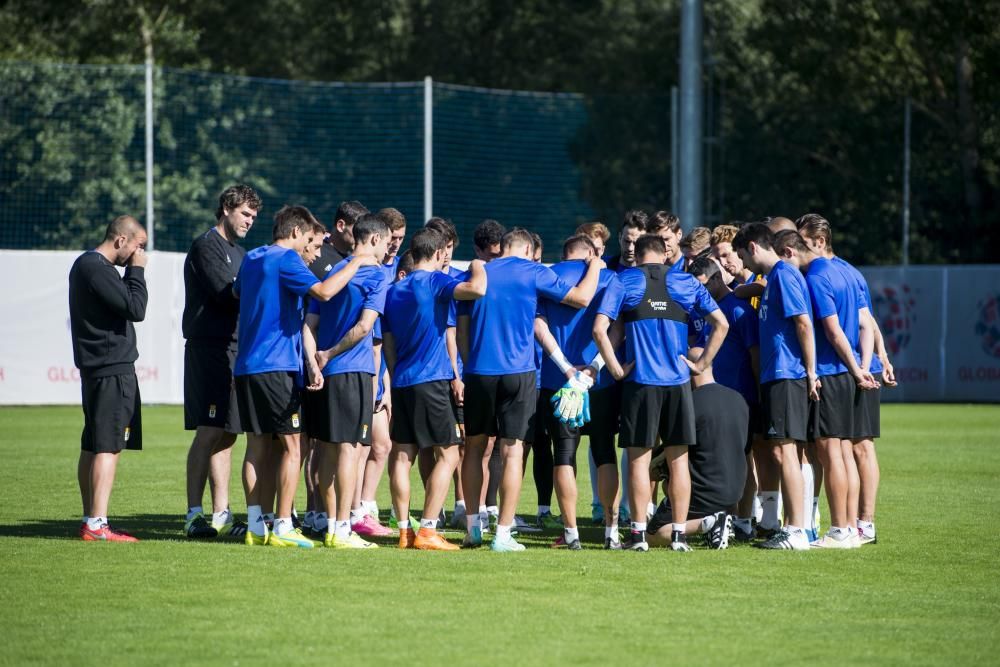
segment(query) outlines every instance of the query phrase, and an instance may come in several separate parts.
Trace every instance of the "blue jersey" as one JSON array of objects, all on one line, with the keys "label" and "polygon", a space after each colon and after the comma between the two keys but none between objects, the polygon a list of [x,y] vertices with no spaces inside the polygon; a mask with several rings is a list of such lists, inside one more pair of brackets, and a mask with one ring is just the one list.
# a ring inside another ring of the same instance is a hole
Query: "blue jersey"
[{"label": "blue jersey", "polygon": [[[384,347],[380,347],[380,354],[377,359],[376,375],[378,380],[375,401],[377,402],[381,400],[384,394],[385,386],[384,386],[386,362],[385,363]],[[381,343],[383,339],[382,328],[383,317],[381,316],[376,319],[372,330],[373,346]]]},{"label": "blue jersey", "polygon": [[[367,266],[359,269],[354,277],[340,292],[327,302],[313,300],[310,304],[309,313],[319,315],[319,329],[317,337],[317,349],[322,350],[331,348],[345,336],[358,322],[364,310],[371,310],[382,315],[388,286],[384,269],[377,266]],[[353,372],[360,372],[374,375],[376,371],[374,358],[373,341],[375,328],[351,348],[332,358],[322,370],[324,376]],[[337,264],[328,275],[332,275],[345,267],[352,257],[348,257]]]},{"label": "blue jersey", "polygon": [[841,359],[827,335],[821,320],[831,316],[836,316],[854,354],[859,346],[859,309],[862,304],[859,288],[855,280],[845,271],[827,259],[822,257],[813,260],[808,267],[806,278],[815,320],[816,357],[817,375],[826,376],[849,372],[848,366]]},{"label": "blue jersey", "polygon": [[[452,300],[449,306],[447,325],[449,327],[457,327],[457,323],[460,301]],[[449,266],[446,274],[460,282],[467,282],[470,278],[470,272],[466,271],[462,271]],[[456,358],[459,377],[463,377],[464,373],[464,362],[461,354],[459,353]],[[468,315],[468,309],[463,306],[463,312]]]},{"label": "blue jersey", "polygon": [[491,376],[535,372],[535,356],[533,328],[538,303],[542,298],[560,303],[573,287],[562,280],[549,267],[518,257],[502,257],[485,265],[489,287],[485,296],[459,309],[459,315],[470,315],[469,338],[469,357],[464,368],[468,373]]},{"label": "blue jersey", "polygon": [[803,363],[802,352],[796,333],[794,317],[803,314],[812,317],[807,286],[804,278],[798,270],[784,262],[779,260],[767,276],[767,283],[762,298],[759,317],[761,384],[777,380],[804,378],[807,373]]},{"label": "blue jersey", "polygon": [[[546,320],[551,333],[569,362],[574,366],[587,365],[599,354],[592,334],[594,321],[603,298],[610,292],[609,300],[623,298],[623,285],[613,270],[603,269],[600,274],[597,290],[589,308],[579,309],[545,300],[539,304],[538,315]],[[587,265],[583,260],[570,260],[553,265],[552,270],[568,284],[577,284],[586,273]],[[541,386],[546,389],[557,390],[565,384],[566,377],[546,354],[541,364]],[[596,389],[609,386],[615,382],[605,368],[595,382]]]},{"label": "blue jersey", "polygon": [[675,272],[685,272],[685,258],[682,253],[680,258],[670,266],[670,271]]},{"label": "blue jersey", "polygon": [[[863,306],[867,308],[874,318],[874,311],[869,287],[866,278],[853,265],[839,257],[834,256],[831,261],[837,266],[845,270],[857,285],[860,292],[860,298]],[[880,358],[873,352],[870,363],[869,369],[872,374],[881,374],[883,369]],[[860,335],[859,337],[859,343],[855,350],[855,357],[860,366],[861,358]]]},{"label": "blue jersey", "polygon": [[[671,319],[638,319],[629,321],[628,313],[647,301],[654,310],[663,307],[662,303],[647,297],[647,282],[643,267],[635,267],[620,274],[619,278],[623,286],[623,293],[616,298],[610,291],[605,293],[597,312],[615,320],[621,315],[626,319],[626,349],[625,362],[635,362],[635,368],[625,380],[645,385],[666,386],[682,385],[690,380],[690,372],[687,366],[678,356],[687,352],[688,322]],[[668,266],[664,277],[666,292],[672,300],[689,318],[703,316],[719,308],[704,287],[690,274],[674,271]]]},{"label": "blue jersey", "polygon": [[246,254],[233,287],[234,292],[240,297],[240,308],[238,332],[238,351],[233,374],[239,376],[281,371],[302,372],[302,354],[303,297],[318,281],[294,250],[276,245],[258,247]]},{"label": "blue jersey", "polygon": [[461,282],[439,271],[416,270],[390,288],[386,299],[383,327],[384,331],[393,334],[396,356],[393,383],[398,388],[435,381],[453,379],[454,375],[446,349],[445,338],[454,291]]},{"label": "blue jersey", "polygon": [[[713,374],[716,382],[740,393],[749,405],[759,404],[758,385],[753,371],[750,353],[751,348],[759,347],[759,325],[757,312],[745,301],[730,293],[717,303],[729,325],[729,330],[721,345],[713,362]],[[711,332],[711,324],[706,322],[697,340],[696,346],[704,347]]]}]

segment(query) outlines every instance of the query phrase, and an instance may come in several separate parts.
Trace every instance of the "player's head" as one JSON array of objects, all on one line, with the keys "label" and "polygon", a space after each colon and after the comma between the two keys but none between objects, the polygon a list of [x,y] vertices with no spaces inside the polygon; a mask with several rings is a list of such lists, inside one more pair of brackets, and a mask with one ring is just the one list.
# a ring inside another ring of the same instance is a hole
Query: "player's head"
[{"label": "player's head", "polygon": [[414,262],[410,250],[405,250],[399,257],[399,261],[397,265],[395,279],[396,282],[403,280],[408,275],[414,271]]},{"label": "player's head", "polygon": [[503,257],[515,256],[527,259],[532,259],[534,255],[535,247],[531,232],[521,228],[514,228],[504,234],[501,243],[501,252]]},{"label": "player's head", "polygon": [[434,263],[434,270],[440,269],[443,261],[444,249],[446,242],[445,237],[435,230],[425,227],[415,233],[411,239],[409,246],[409,254],[414,265],[430,262]]},{"label": "player's head", "polygon": [[319,256],[327,231],[325,227],[319,221],[314,220],[310,230],[312,237],[303,250],[301,254],[303,260],[307,265],[311,265]]},{"label": "player's head", "polygon": [[367,213],[360,216],[353,226],[353,235],[355,242],[354,255],[371,255],[380,260],[385,257],[390,239],[390,231],[385,219],[376,214]]},{"label": "player's head", "polygon": [[727,286],[725,277],[717,261],[713,258],[709,256],[702,256],[693,260],[688,267],[688,272],[704,285],[710,294],[714,295],[727,291]]},{"label": "player's head", "polygon": [[574,233],[576,235],[582,234],[588,236],[594,244],[596,255],[601,258],[605,253],[606,247],[610,237],[610,231],[603,223],[595,221],[583,224],[577,227]]},{"label": "player's head", "polygon": [[354,245],[353,228],[360,216],[370,213],[368,209],[358,201],[343,201],[338,207],[328,240],[341,254],[347,254],[351,252]]},{"label": "player's head", "polygon": [[761,222],[765,223],[774,234],[783,231],[796,231],[796,226],[794,222],[787,217],[779,216],[765,217]]},{"label": "player's head", "polygon": [[451,222],[439,217],[432,217],[426,222],[425,227],[436,231],[446,238],[445,250],[445,256],[443,262],[443,268],[447,268],[450,264],[453,257],[454,250],[459,244],[459,238],[455,227]]},{"label": "player's head", "polygon": [[536,262],[541,262],[544,249],[544,244],[542,238],[536,232],[529,232],[532,239],[532,259]]},{"label": "player's head", "polygon": [[495,220],[490,219],[486,219],[479,224],[474,231],[473,237],[475,253],[478,259],[488,262],[500,256],[501,250],[501,242],[507,230],[504,226]]},{"label": "player's head", "polygon": [[147,241],[147,233],[145,229],[133,216],[127,215],[117,216],[107,227],[102,245],[107,246],[114,258],[113,263],[118,266],[126,266],[137,249],[144,248]]},{"label": "player's head", "polygon": [[738,225],[726,224],[714,227],[710,239],[710,244],[712,252],[726,271],[735,277],[741,276],[744,270],[744,265],[738,254],[733,247],[732,242],[739,230]]},{"label": "player's head", "polygon": [[673,263],[680,257],[680,251],[679,244],[683,234],[679,218],[675,215],[669,212],[661,210],[654,213],[649,219],[646,226],[646,233],[657,235],[664,239],[666,247],[666,261]]},{"label": "player's head", "polygon": [[662,264],[666,261],[667,253],[666,243],[661,236],[653,234],[643,234],[635,243],[635,253],[638,266],[641,265],[655,263]]},{"label": "player's head", "polygon": [[626,265],[632,266],[636,264],[635,243],[645,232],[648,216],[643,210],[633,209],[625,213],[618,240],[619,244],[621,261]]},{"label": "player's head", "polygon": [[587,260],[595,256],[599,256],[593,240],[590,236],[584,233],[577,233],[564,241],[562,252],[562,260]]},{"label": "player's head", "polygon": [[832,232],[830,224],[823,216],[815,213],[807,213],[796,220],[796,225],[805,242],[816,254],[826,257],[834,254],[832,242]]},{"label": "player's head", "polygon": [[390,263],[397,254],[405,237],[406,231],[406,219],[400,211],[394,208],[383,208],[376,213],[385,220],[389,229],[389,239],[387,247],[387,254],[383,263]]},{"label": "player's head", "polygon": [[250,229],[262,207],[261,198],[253,188],[244,184],[238,184],[229,187],[220,194],[216,215],[217,221],[225,227],[228,239],[244,238]]},{"label": "player's head", "polygon": [[284,205],[274,216],[274,225],[272,229],[272,238],[273,242],[284,241],[300,255],[304,255],[306,246],[313,242],[315,225],[320,224],[306,207],[299,205]]},{"label": "player's head", "polygon": [[774,235],[765,223],[748,223],[739,229],[732,241],[732,246],[745,266],[755,273],[768,273],[778,259],[773,247]]},{"label": "player's head", "polygon": [[688,234],[684,235],[679,244],[680,249],[684,256],[688,261],[692,261],[697,257],[710,249],[711,231],[706,227],[694,227]]},{"label": "player's head", "polygon": [[803,238],[797,231],[784,230],[774,235],[773,247],[776,254],[784,261],[800,269],[806,269],[816,256],[808,246]]}]

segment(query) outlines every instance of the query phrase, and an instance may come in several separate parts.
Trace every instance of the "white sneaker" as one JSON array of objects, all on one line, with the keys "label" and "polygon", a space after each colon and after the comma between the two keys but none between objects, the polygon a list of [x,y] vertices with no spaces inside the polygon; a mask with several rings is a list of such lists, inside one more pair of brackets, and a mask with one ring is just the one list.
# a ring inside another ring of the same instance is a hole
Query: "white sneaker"
[{"label": "white sneaker", "polygon": [[852,535],[850,533],[845,537],[837,540],[829,531],[820,538],[809,544],[812,548],[835,549],[850,549],[855,548],[853,545]]}]

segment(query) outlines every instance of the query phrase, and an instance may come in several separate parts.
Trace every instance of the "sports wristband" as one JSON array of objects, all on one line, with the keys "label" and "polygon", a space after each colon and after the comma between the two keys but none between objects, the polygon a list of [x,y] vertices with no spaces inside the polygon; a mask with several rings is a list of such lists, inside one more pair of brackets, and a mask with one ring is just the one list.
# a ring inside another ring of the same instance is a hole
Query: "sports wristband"
[{"label": "sports wristband", "polygon": [[605,362],[602,355],[598,354],[590,363],[589,366],[595,370],[598,374],[602,371],[605,366]]},{"label": "sports wristband", "polygon": [[561,372],[564,373],[568,370],[572,369],[574,367],[569,362],[561,350],[557,347],[555,351],[549,355],[551,360],[555,363]]}]

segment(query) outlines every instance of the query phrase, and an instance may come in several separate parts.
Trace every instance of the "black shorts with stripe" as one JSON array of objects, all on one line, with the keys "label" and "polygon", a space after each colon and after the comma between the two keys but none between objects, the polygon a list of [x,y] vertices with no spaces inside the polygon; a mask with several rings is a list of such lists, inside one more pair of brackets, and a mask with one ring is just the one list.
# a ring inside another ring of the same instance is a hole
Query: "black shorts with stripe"
[{"label": "black shorts with stripe", "polygon": [[653,448],[657,443],[657,436],[666,446],[694,446],[696,442],[696,427],[691,385],[689,381],[681,385],[669,386],[645,385],[626,381],[622,393],[620,447]]},{"label": "black shorts with stripe", "polygon": [[81,450],[93,453],[115,453],[125,450],[142,450],[141,400],[137,377],[133,372],[94,378],[88,377],[82,378],[82,407],[84,415],[84,427],[81,437]]},{"label": "black shorts with stripe", "polygon": [[290,371],[269,372],[235,377],[237,400],[241,425],[249,433],[260,434],[298,434],[302,428],[301,409],[301,389],[296,383],[297,373]]},{"label": "black shorts with stripe", "polygon": [[421,449],[436,446],[446,446],[461,443],[461,431],[451,395],[450,382],[446,380],[440,380],[402,387],[391,386],[393,413],[390,430],[393,442],[404,444],[415,444]]},{"label": "black shorts with stripe", "polygon": [[761,426],[764,438],[768,440],[791,440],[806,442],[808,434],[810,402],[807,389],[807,379],[786,379],[769,382],[761,385]]},{"label": "black shorts with stripe", "polygon": [[853,419],[856,384],[849,372],[839,374],[820,377],[820,401],[810,401],[809,432],[809,440],[813,442],[820,438],[850,439],[854,431]]},{"label": "black shorts with stripe", "polygon": [[466,436],[496,435],[502,438],[523,440],[527,432],[530,420],[536,406],[536,371],[529,371],[523,373],[493,376],[489,375],[465,374],[465,402]]},{"label": "black shorts with stripe", "polygon": [[230,433],[236,434],[242,432],[236,395],[235,384],[232,373],[237,351],[236,343],[229,346],[203,344],[189,340],[185,345],[184,362],[184,417],[186,430],[193,430],[200,426],[221,428]]},{"label": "black shorts with stripe", "polygon": [[309,406],[313,413],[309,418],[310,435],[317,440],[330,443],[359,443],[363,445],[370,445],[372,440],[372,428],[374,404],[373,375],[369,373],[357,372],[349,372],[325,376],[322,389],[309,399]]}]

